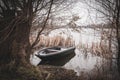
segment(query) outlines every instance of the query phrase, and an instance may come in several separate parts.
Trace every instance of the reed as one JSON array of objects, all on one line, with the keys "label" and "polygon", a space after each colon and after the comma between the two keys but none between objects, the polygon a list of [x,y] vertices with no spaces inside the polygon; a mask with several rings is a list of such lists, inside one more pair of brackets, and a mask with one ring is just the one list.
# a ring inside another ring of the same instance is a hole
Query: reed
[{"label": "reed", "polygon": [[93,42],[90,44],[82,44],[82,43],[76,46],[76,47],[84,53],[87,54],[88,53],[92,53],[93,55],[100,56],[106,58],[111,58],[112,56],[112,52],[113,51],[109,50],[109,45],[102,43],[97,42]]},{"label": "reed", "polygon": [[[42,35],[38,38],[40,38],[40,40],[38,44],[37,43],[37,47],[44,47],[57,46],[62,46],[67,47],[74,46],[75,43],[73,39],[69,37],[65,38],[63,36],[57,35],[52,37],[43,35]],[[35,38],[33,35],[30,39],[31,44],[35,39]]]}]

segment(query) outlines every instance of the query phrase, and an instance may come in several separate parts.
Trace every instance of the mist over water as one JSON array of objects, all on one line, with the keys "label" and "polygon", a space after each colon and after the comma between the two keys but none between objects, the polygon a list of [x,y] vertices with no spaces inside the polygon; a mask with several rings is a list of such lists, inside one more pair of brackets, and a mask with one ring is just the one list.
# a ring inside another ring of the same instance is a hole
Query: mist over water
[{"label": "mist over water", "polygon": [[[106,23],[105,18],[99,18],[103,16],[103,15],[98,13],[94,10],[89,7],[88,5],[83,2],[79,2],[79,1],[76,3],[74,3],[73,7],[64,14],[60,14],[57,16],[54,17],[64,17],[63,21],[62,22],[56,19],[55,23],[61,26],[62,25],[66,26],[65,27],[65,28],[56,29],[50,32],[46,37],[51,37],[60,36],[66,39],[68,37],[70,37],[73,41],[73,46],[76,46],[75,55],[70,58],[67,59],[67,62],[66,60],[62,60],[62,59],[57,62],[58,61],[47,64],[44,65],[50,65],[64,67],[62,68],[73,70],[78,74],[76,75],[81,75],[82,72],[89,73],[95,72],[96,71],[94,70],[103,72],[106,71],[114,71],[111,73],[114,73],[117,69],[117,67],[116,60],[111,58],[113,58],[113,55],[116,59],[116,48],[114,44],[113,43],[115,42],[112,42],[112,52],[109,52],[108,47],[109,40],[108,40],[107,36],[103,36],[107,39],[106,40],[102,40],[102,39],[104,32],[108,33],[109,31],[109,29],[104,30],[102,35],[102,30],[98,28],[97,29],[93,28],[80,28],[80,26],[84,26],[93,24],[97,25],[98,24],[102,24]],[[71,25],[67,25],[70,21],[72,18],[72,16],[78,16],[81,18],[76,21],[72,22],[78,27],[78,31],[75,30],[71,28],[68,27]],[[41,61],[42,60],[34,56],[32,56],[31,59],[31,63],[34,65],[38,65]],[[64,65],[60,65],[64,63]],[[64,13],[64,12],[65,11],[61,12]],[[100,42],[102,41],[103,43]],[[47,39],[49,38],[45,38]],[[102,46],[100,46],[101,44]],[[100,48],[102,47],[102,49]],[[66,61],[66,63],[64,62]]]},{"label": "mist over water", "polygon": [[[44,64],[47,65],[60,66],[67,69],[71,69],[75,71],[76,73],[77,71],[77,75],[81,75],[81,72],[83,72],[87,73],[94,70],[97,67],[95,66],[100,67],[103,65],[105,66],[106,65],[108,66],[104,68],[109,68],[111,67],[110,62],[109,60],[95,54],[91,52],[87,51],[87,49],[91,48],[93,45],[98,44],[100,43],[101,35],[100,31],[92,29],[93,28],[83,28],[79,31],[81,32],[73,31],[72,29],[68,29],[62,28],[63,29],[58,29],[51,31],[51,33],[47,36],[52,37],[58,35],[63,37],[65,38],[69,36],[75,41],[73,41],[74,45],[75,46],[76,46],[75,54],[76,55],[70,58],[62,59],[58,61],[51,62],[51,64],[49,61],[49,64]],[[40,63],[41,61],[40,59],[34,56],[31,59],[31,63],[34,65],[36,65]],[[102,64],[105,63],[107,64]],[[114,66],[116,65],[115,63]],[[102,55],[101,53],[100,55]]]},{"label": "mist over water", "polygon": [[80,51],[77,49],[76,48],[75,54],[76,52],[76,56],[63,66],[63,67],[67,69],[71,69],[75,71],[76,73],[77,71],[77,75],[80,75],[81,72],[88,72],[92,70],[92,68],[93,70],[96,65],[100,65],[102,63],[100,63],[102,60],[103,59],[97,56],[92,56],[91,52],[90,54],[89,52],[87,56],[85,56],[85,54]]},{"label": "mist over water", "polygon": [[[66,63],[63,67],[67,69],[71,69],[75,71],[76,73],[77,71],[77,75],[80,75],[81,72],[88,72],[92,70],[97,66],[102,66],[104,62],[105,63],[108,63],[105,65],[107,65],[106,69],[107,68],[111,66],[110,64],[109,66],[110,62],[109,60],[104,58],[100,56],[98,56],[91,52],[87,51],[87,49],[91,48],[93,46],[93,50],[95,48],[97,48],[92,45],[100,44],[101,39],[101,35],[102,35],[100,30],[95,30],[91,28],[82,28],[80,32],[72,31],[72,29],[67,29],[69,30],[64,29],[60,29],[52,31],[49,35],[49,36],[53,36],[58,35],[60,34],[61,36],[66,37],[66,35],[69,36],[71,36],[73,39],[75,43],[76,48],[75,53],[76,53],[75,57],[73,57],[70,61]],[[61,32],[63,31],[65,32],[61,35]],[[101,55],[105,54],[103,53],[104,54],[99,54]],[[115,47],[116,46],[112,47],[115,48]],[[109,52],[108,55],[110,55]],[[114,65],[116,65],[115,63]],[[54,34],[55,33],[57,34]]]}]

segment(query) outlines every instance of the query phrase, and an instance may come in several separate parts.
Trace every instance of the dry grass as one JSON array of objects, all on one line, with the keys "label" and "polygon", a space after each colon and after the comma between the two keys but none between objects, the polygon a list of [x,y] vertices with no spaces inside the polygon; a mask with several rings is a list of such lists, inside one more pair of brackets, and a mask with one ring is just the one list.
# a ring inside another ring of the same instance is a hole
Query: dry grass
[{"label": "dry grass", "polygon": [[90,52],[91,53],[94,55],[103,57],[108,59],[111,58],[112,58],[112,52],[109,48],[109,46],[110,45],[106,44],[99,42],[101,43],[96,42],[98,43],[93,42],[91,45],[87,44],[80,44],[76,46],[77,48],[83,51],[83,53],[87,54],[88,53]]},{"label": "dry grass", "polygon": [[[38,44],[37,43],[37,47],[42,47],[57,46],[62,46],[67,47],[72,46],[76,46],[76,48],[81,49],[82,49],[84,53],[88,53],[89,52],[95,55],[100,56],[107,58],[111,58],[112,57],[112,53],[114,53],[114,52],[111,47],[111,45],[113,45],[111,41],[113,40],[110,38],[114,38],[115,34],[112,32],[111,34],[111,28],[110,30],[108,29],[103,30],[105,29],[100,30],[99,28],[100,33],[100,37],[101,37],[98,42],[94,42],[94,39],[93,42],[89,43],[90,42],[83,43],[82,41],[78,44],[75,45],[75,40],[74,42],[73,38],[69,37],[65,38],[59,35],[57,35],[53,37],[51,37],[43,35],[40,36],[40,40]],[[31,35],[30,40],[31,43],[34,42],[35,37],[33,35],[32,37]],[[82,40],[82,37],[81,38]]]},{"label": "dry grass", "polygon": [[[57,46],[62,46],[67,47],[75,45],[74,44],[74,43],[73,39],[69,37],[65,38],[59,35],[58,35],[51,37],[42,35],[38,38],[40,38],[40,40],[38,44],[37,43],[37,47],[44,47]],[[35,37],[31,36],[30,38],[30,42],[33,43],[35,39]]]},{"label": "dry grass", "polygon": [[98,41],[97,42],[93,40],[90,44],[89,42],[83,43],[81,42],[75,46],[79,49],[82,49],[84,53],[89,53],[89,52],[95,55],[100,56],[101,56],[108,59],[112,58],[113,53],[117,53],[115,52],[116,48],[115,41],[114,42],[115,38],[115,34],[112,32],[110,31],[112,30],[106,29],[108,30],[104,30],[100,31],[100,37]]},{"label": "dry grass", "polygon": [[[108,59],[112,58],[112,50],[110,50],[109,41],[108,35],[105,35],[105,32],[104,35],[101,36],[101,38],[100,42],[92,42],[90,46],[86,41],[86,44],[83,44],[81,41],[81,43],[76,45],[76,46],[78,49],[82,49],[84,54],[85,53],[87,54],[89,52],[93,54],[94,55],[101,56],[105,58],[110,58]],[[102,67],[97,65],[96,65],[95,69],[94,69],[88,73],[81,72],[81,74],[77,79],[75,76],[76,80],[120,80],[118,73],[117,75],[116,72],[112,71],[105,71],[107,70]],[[65,38],[61,36],[58,35],[53,37],[50,37],[42,35],[40,37],[40,41],[37,46],[44,46],[42,47],[47,46],[47,47],[50,46],[73,46],[75,42],[74,42],[72,38],[69,37]],[[68,74],[71,76],[70,78],[69,76],[70,80],[75,80],[71,78],[72,77],[73,73],[72,75],[69,73],[66,75],[64,76],[65,73],[63,71],[63,75],[60,74],[59,76],[52,74],[53,77],[59,80],[65,79],[68,80],[68,75]],[[61,70],[56,70],[54,69],[53,72],[54,73],[55,73],[54,71],[58,71],[57,73],[62,73]],[[34,37],[30,37],[33,39],[31,39],[31,43],[33,42],[35,38]],[[107,69],[108,67],[108,63],[107,65]],[[105,65],[106,63],[104,64],[102,65]]]}]

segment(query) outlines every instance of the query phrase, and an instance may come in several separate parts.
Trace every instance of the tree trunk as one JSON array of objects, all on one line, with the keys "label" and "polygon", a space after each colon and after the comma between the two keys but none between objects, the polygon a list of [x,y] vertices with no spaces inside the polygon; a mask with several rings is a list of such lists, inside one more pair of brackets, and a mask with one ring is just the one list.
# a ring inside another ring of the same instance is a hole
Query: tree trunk
[{"label": "tree trunk", "polygon": [[29,22],[24,22],[20,24],[19,24],[15,31],[15,38],[12,43],[12,53],[15,58],[16,63],[18,64],[22,64],[23,65],[25,63],[29,63],[30,49],[31,51],[30,46],[29,39],[30,27]]},{"label": "tree trunk", "polygon": [[[11,62],[15,62],[14,63],[16,66],[21,65],[26,65],[26,63],[29,63],[29,59],[30,53],[31,52],[29,39],[30,27],[31,27],[29,23],[29,21],[22,21],[22,22],[16,25],[12,32],[7,39],[3,41],[0,45],[0,66],[6,64],[10,64]],[[2,35],[4,36],[2,37],[7,37],[5,36],[6,32],[5,31]]]},{"label": "tree trunk", "polygon": [[[31,27],[33,15],[32,10],[32,5],[30,5],[26,8],[24,8],[24,13],[21,14],[17,16],[15,14],[16,12],[15,11],[11,9],[12,10],[6,10],[4,14],[5,14],[1,20],[0,18],[0,67],[1,65],[10,64],[11,62],[14,63],[16,65],[22,65],[28,63],[29,63],[29,59],[31,51],[31,46],[29,40],[30,29]],[[30,3],[30,1],[32,0],[29,0],[29,5]]]},{"label": "tree trunk", "polygon": [[120,73],[120,38],[119,33],[119,29],[118,27],[117,34],[117,38],[118,48],[117,46],[118,52],[117,63],[119,75]]}]

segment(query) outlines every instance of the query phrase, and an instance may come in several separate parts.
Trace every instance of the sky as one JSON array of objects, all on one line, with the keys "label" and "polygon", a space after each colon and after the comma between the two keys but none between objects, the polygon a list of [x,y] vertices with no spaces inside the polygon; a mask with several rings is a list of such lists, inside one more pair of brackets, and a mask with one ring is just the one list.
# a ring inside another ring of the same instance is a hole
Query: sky
[{"label": "sky", "polygon": [[[61,20],[65,22],[63,23],[69,23],[69,22],[73,15],[75,16],[79,16],[81,18],[74,23],[77,24],[79,26],[83,26],[91,24],[96,24],[105,23],[105,18],[101,18],[104,16],[98,12],[94,9],[93,9],[90,7],[85,3],[80,0],[77,1],[71,4],[70,8],[67,9],[63,11],[61,11],[57,13],[57,17],[60,16],[64,19]],[[94,7],[97,5],[93,5]],[[57,21],[60,22],[60,20]]]}]

